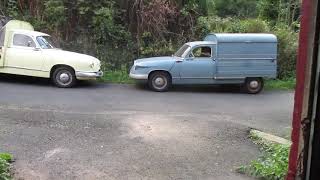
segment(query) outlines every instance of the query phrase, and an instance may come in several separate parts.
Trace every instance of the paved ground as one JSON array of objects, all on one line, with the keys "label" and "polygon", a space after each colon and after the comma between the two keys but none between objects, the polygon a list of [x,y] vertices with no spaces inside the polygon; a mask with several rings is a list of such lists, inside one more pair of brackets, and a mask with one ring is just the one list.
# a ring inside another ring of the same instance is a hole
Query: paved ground
[{"label": "paved ground", "polygon": [[130,85],[92,84],[82,84],[78,87],[73,89],[57,89],[44,79],[22,78],[8,77],[0,77],[0,151],[11,152],[15,157],[16,178],[27,179],[219,179],[223,180],[234,179],[248,179],[248,177],[237,174],[235,168],[248,162],[259,155],[258,148],[247,139],[248,128],[255,128],[284,136],[289,132],[290,118],[292,113],[293,93],[270,91],[255,95],[240,94],[235,90],[225,90],[218,87],[196,88],[178,87],[167,93],[157,93]]}]

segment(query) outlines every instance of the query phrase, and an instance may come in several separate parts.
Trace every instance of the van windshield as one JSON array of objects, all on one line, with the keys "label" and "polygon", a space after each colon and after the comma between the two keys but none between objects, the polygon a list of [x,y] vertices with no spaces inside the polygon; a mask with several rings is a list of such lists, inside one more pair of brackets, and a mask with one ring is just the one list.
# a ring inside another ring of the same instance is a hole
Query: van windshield
[{"label": "van windshield", "polygon": [[192,48],[188,45],[186,44],[182,46],[174,55],[174,56],[178,57],[182,57],[182,56],[186,51],[187,50],[190,48]]},{"label": "van windshield", "polygon": [[53,41],[51,40],[50,36],[39,36],[36,38],[39,44],[42,49],[52,49],[56,48],[54,45]]}]

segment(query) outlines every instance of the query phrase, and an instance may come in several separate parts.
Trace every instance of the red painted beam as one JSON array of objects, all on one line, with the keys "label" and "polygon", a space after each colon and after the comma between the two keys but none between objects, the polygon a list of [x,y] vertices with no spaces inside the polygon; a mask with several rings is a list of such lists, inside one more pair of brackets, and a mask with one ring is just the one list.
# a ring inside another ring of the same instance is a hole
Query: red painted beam
[{"label": "red painted beam", "polygon": [[308,56],[308,43],[310,28],[310,18],[311,0],[303,0],[302,5],[302,12],[301,25],[299,43],[299,47],[298,58],[296,67],[297,73],[297,82],[295,95],[295,99],[293,117],[292,128],[293,128],[291,137],[292,143],[289,160],[289,167],[288,171],[287,180],[294,180],[297,174],[299,151],[299,143],[301,127],[301,115],[303,107],[304,91],[305,80],[306,72],[306,68]]}]

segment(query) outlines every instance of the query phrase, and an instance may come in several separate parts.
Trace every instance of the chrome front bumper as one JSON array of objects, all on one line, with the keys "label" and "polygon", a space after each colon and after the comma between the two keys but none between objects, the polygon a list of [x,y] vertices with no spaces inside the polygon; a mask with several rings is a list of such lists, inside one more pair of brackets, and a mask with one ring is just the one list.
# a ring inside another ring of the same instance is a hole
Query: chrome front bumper
[{"label": "chrome front bumper", "polygon": [[136,80],[148,80],[148,74],[136,74],[130,73],[129,77]]},{"label": "chrome front bumper", "polygon": [[76,77],[79,79],[94,79],[99,78],[103,76],[103,72],[101,71],[97,71],[99,72],[76,72]]}]

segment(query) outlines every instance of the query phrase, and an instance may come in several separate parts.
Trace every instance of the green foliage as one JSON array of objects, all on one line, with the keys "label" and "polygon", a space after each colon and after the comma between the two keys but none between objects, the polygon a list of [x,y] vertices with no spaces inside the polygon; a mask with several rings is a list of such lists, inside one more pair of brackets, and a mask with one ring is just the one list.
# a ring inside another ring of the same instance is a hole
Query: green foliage
[{"label": "green foliage", "polygon": [[0,180],[8,180],[12,179],[11,176],[10,171],[10,167],[9,162],[13,161],[12,160],[12,156],[8,154],[0,154]]},{"label": "green foliage", "polygon": [[202,16],[198,18],[197,23],[197,27],[195,28],[200,37],[205,37],[208,33],[213,32],[217,33],[224,32],[232,32],[232,28],[233,20],[232,18],[222,18],[215,16],[210,17],[206,16]]},{"label": "green foliage", "polygon": [[279,13],[279,0],[266,0],[262,1],[259,1],[258,6],[259,12],[259,16],[266,19],[273,20],[277,20]]},{"label": "green foliage", "polygon": [[261,146],[261,151],[262,149],[263,154],[261,157],[256,160],[252,161],[249,166],[243,166],[239,168],[239,172],[244,173],[246,173],[258,178],[264,179],[277,180],[281,180],[285,178],[287,172],[288,166],[289,150],[290,146],[288,145],[274,144],[265,142],[260,139],[256,137],[252,137],[253,141],[257,144]]},{"label": "green foliage", "polygon": [[99,8],[94,11],[94,15],[92,17],[92,23],[93,31],[92,29],[93,37],[93,42],[91,42],[96,49],[95,53],[97,57],[103,61],[106,68],[113,69],[120,69],[123,65],[128,66],[129,64],[128,59],[133,58],[130,50],[132,49],[131,36],[130,32],[126,31],[125,27],[115,21],[115,16],[117,16],[114,5],[114,3],[109,3],[107,7],[103,7]]},{"label": "green foliage", "polygon": [[257,0],[216,0],[215,3],[215,8],[218,16],[223,17],[233,16],[242,17],[255,17],[257,14],[257,10],[256,12],[257,6]]},{"label": "green foliage", "polygon": [[61,26],[66,23],[65,8],[65,7],[62,0],[48,0],[48,1],[44,3],[45,9],[44,8],[44,13],[47,18],[46,19],[47,25],[49,25],[49,30],[53,31],[60,27]]},{"label": "green foliage", "polygon": [[230,18],[222,18],[215,16],[210,17],[208,16],[206,17],[202,16],[198,18],[198,25],[196,28],[199,34],[203,37],[209,33],[209,32],[222,33],[220,32],[237,33],[263,33],[270,32],[270,29],[267,22],[263,20],[259,19],[244,19],[242,20]]},{"label": "green foliage", "polygon": [[300,4],[301,0],[262,0],[264,1],[259,1],[257,5],[259,13],[259,17],[266,19],[274,23],[274,24],[283,23],[290,26],[292,23],[296,22],[299,18]]},{"label": "green foliage", "polygon": [[290,77],[294,77],[295,75],[295,71],[297,55],[298,41],[298,34],[292,30],[291,29],[291,28],[286,25],[279,25],[275,27],[274,32],[277,35],[279,43],[278,70],[278,76],[280,79],[284,79]]},{"label": "green foliage", "polygon": [[105,70],[119,70],[124,67],[128,68],[136,58],[154,56],[170,55],[184,43],[188,41],[201,40],[209,33],[227,32],[232,33],[260,33],[264,32],[277,34],[279,41],[279,78],[284,79],[294,76],[299,23],[298,21],[300,5],[298,0],[204,0],[192,0],[188,1],[180,0],[137,0],[131,1],[117,0],[48,0],[36,1],[14,0],[0,0],[0,13],[21,20],[29,21],[39,31],[43,31],[52,35],[54,40],[64,49],[89,54],[95,56],[101,60]]},{"label": "green foliage", "polygon": [[8,0],[7,5],[7,12],[10,18],[11,17],[17,17],[19,16],[18,11],[17,0]]},{"label": "green foliage", "polygon": [[232,30],[233,32],[242,33],[265,33],[270,32],[270,29],[267,22],[263,20],[259,19],[243,19],[245,20],[241,20],[235,21],[232,25]]},{"label": "green foliage", "polygon": [[106,82],[114,83],[118,83],[122,84],[123,83],[128,84],[128,83],[130,84],[134,82],[130,77],[129,79],[128,72],[124,67],[122,70],[113,71],[109,71],[105,72],[104,76],[101,79],[101,81]]},{"label": "green foliage", "polygon": [[169,41],[164,40],[156,42],[153,42],[151,34],[147,32],[145,32],[142,37],[142,43],[140,49],[141,55],[142,57],[161,56],[169,55],[174,54],[174,53],[176,50],[176,48],[174,48],[172,43],[169,39]]},{"label": "green foliage", "polygon": [[124,27],[120,24],[116,24],[114,20],[115,15],[115,11],[112,5],[109,7],[103,7],[96,10],[92,19],[92,23],[94,36],[94,39],[97,44],[107,44],[117,46],[115,47],[121,46],[130,40],[130,33],[126,31]]},{"label": "green foliage", "polygon": [[11,162],[13,159],[12,155],[7,153],[0,153],[0,159],[2,159],[8,162]]},{"label": "green foliage", "polygon": [[293,78],[282,79],[284,80],[279,79],[273,80],[267,80],[265,83],[265,88],[269,90],[291,90],[295,89],[296,83],[296,79],[292,77]]}]

